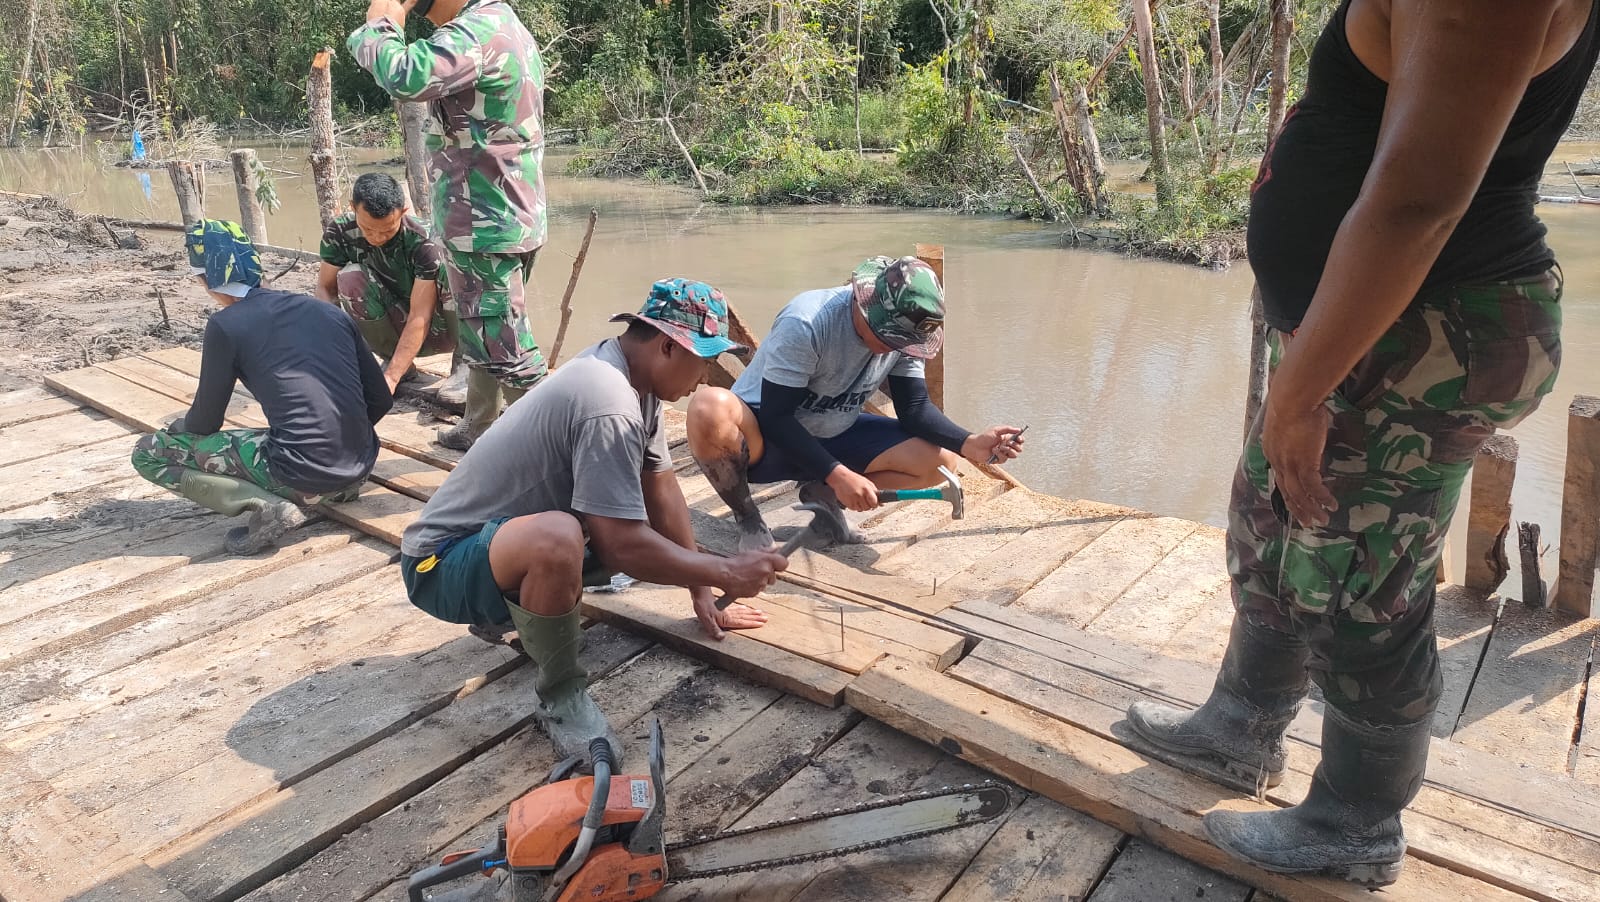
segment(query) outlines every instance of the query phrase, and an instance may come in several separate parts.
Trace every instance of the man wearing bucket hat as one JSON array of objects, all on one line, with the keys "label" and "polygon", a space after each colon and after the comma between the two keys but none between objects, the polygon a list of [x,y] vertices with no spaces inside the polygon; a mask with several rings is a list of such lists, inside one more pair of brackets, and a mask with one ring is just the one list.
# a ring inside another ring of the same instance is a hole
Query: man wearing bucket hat
[{"label": "man wearing bucket hat", "polygon": [[[997,425],[977,434],[954,424],[928,399],[923,364],[942,346],[944,309],[942,289],[930,266],[915,258],[874,257],[857,268],[846,286],[802,293],[780,312],[773,329],[731,391],[708,388],[696,394],[688,413],[690,449],[739,524],[742,548],[770,548],[773,538],[751,496],[749,484],[799,480],[801,501],[820,504],[829,512],[833,542],[861,542],[864,538],[844,517],[843,508],[862,512],[878,506],[878,490],[924,488],[940,483],[939,466],[955,467],[957,454],[976,462],[1017,457],[1023,441],[1017,428]],[[887,377],[898,419],[862,413],[867,400]]]},{"label": "man wearing bucket hat", "polygon": [[727,306],[721,294],[704,283],[675,279],[655,283],[641,311],[612,318],[629,323],[625,333],[589,348],[538,385],[479,438],[402,537],[402,576],[413,604],[435,617],[498,635],[514,624],[524,650],[537,664],[538,717],[561,755],[585,754],[591,739],[607,735],[620,761],[621,748],[587,690],[587,675],[577,659],[582,637],[577,606],[584,585],[604,585],[617,570],[641,580],[689,588],[694,610],[708,636],[721,640],[726,630],[760,627],[767,615],[742,604],[716,610],[713,587],[740,598],[754,598],[786,564],[782,556],[765,550],[724,558],[698,552],[687,505],[672,468],[662,417],[662,404],[684,398],[704,380],[710,358],[739,347],[728,339]]},{"label": "man wearing bucket hat", "polygon": [[[209,318],[204,335],[201,369],[195,399],[185,417],[138,442],[131,463],[142,476],[227,517],[250,513],[248,525],[229,530],[224,545],[232,553],[249,554],[264,550],[307,519],[301,507],[354,496],[376,462],[378,442],[373,425],[389,411],[393,401],[382,371],[352,321],[339,310],[310,296],[260,288],[261,266],[257,251],[236,223],[203,219],[189,229],[186,240],[190,269],[222,309]],[[221,429],[236,382],[243,382],[263,409],[268,429]]]}]

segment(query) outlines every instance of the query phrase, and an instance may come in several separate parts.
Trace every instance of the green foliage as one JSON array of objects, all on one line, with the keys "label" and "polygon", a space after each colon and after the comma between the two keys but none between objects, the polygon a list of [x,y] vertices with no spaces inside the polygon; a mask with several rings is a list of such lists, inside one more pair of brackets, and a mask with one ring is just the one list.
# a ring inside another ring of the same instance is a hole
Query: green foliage
[{"label": "green foliage", "polygon": [[1225,170],[1210,176],[1193,171],[1174,173],[1175,190],[1173,203],[1161,208],[1148,196],[1131,196],[1123,200],[1119,212],[1123,238],[1130,247],[1141,252],[1211,266],[1225,266],[1243,254],[1243,231],[1248,213],[1250,188],[1256,173],[1256,166],[1246,165]]}]

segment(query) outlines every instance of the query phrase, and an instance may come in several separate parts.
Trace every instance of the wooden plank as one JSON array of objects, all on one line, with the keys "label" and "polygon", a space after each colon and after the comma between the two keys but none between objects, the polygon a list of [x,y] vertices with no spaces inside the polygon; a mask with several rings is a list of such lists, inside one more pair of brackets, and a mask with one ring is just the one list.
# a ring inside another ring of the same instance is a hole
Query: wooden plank
[{"label": "wooden plank", "polygon": [[40,502],[0,513],[0,566],[43,552],[55,553],[71,545],[119,529],[144,522],[166,509],[161,503],[174,497],[165,489],[130,473],[125,477],[80,491],[56,494]]},{"label": "wooden plank", "polygon": [[1444,689],[1436,709],[1432,731],[1437,738],[1448,739],[1452,735],[1468,700],[1496,620],[1500,599],[1459,585],[1445,585],[1437,590],[1434,617],[1435,630]]},{"label": "wooden plank", "polygon": [[[981,558],[1022,535],[1035,526],[1048,521],[1052,513],[1046,497],[1025,491],[1009,491],[975,511],[970,511],[964,520],[950,522],[941,529],[880,561],[877,568],[924,584],[935,579],[945,583]],[[947,507],[943,502],[921,502]]]},{"label": "wooden plank", "polygon": [[1579,705],[1583,696],[1593,638],[1600,625],[1593,621],[1572,622],[1570,616],[1507,602],[1495,627],[1480,670],[1453,737],[1456,742],[1554,773],[1567,774]]},{"label": "wooden plank", "polygon": [[372,482],[363,485],[360,496],[356,501],[340,503],[325,502],[318,508],[332,519],[398,547],[404,529],[420,515],[424,502],[408,495],[401,494]]},{"label": "wooden plank", "polygon": [[0,498],[0,511],[11,511],[37,504],[57,494],[78,491],[121,479],[133,472],[130,463],[133,442],[120,438],[82,447],[30,462],[0,466],[0,485],[6,488]]},{"label": "wooden plank", "polygon": [[1045,503],[1053,507],[1053,516],[974,563],[950,582],[949,593],[956,599],[975,599],[1002,605],[1010,604],[1068,559],[1126,517],[1140,515],[1125,508],[1082,501],[1066,501],[1045,496]]},{"label": "wooden plank", "polygon": [[[945,674],[932,673],[887,658],[853,681],[847,690],[848,703],[875,718],[1122,830],[1139,836],[1195,862],[1265,890],[1304,902],[1364,902],[1371,897],[1366,889],[1340,881],[1268,874],[1227,855],[1208,843],[1199,816],[1214,809],[1259,810],[1262,806],[1243,800],[1219,800],[1216,788],[1200,779],[1143,758],[1117,744],[978,689]],[[1517,895],[1415,860],[1385,895],[1394,899],[1515,900]]]},{"label": "wooden plank", "polygon": [[[945,669],[957,660],[965,648],[965,637],[957,633],[919,622],[897,613],[885,611],[880,607],[836,597],[810,594],[767,593],[757,602],[764,610],[779,605],[804,613],[827,624],[843,618],[847,635],[867,646],[882,652],[925,663],[935,669]],[[763,631],[759,630],[748,634],[758,638]]]},{"label": "wooden plank", "polygon": [[1211,872],[1142,841],[1134,840],[1119,854],[1098,885],[1087,897],[1086,902],[1188,902],[1200,898],[1215,902],[1246,902],[1251,893],[1249,887]]},{"label": "wooden plank", "polygon": [[1596,570],[1600,565],[1600,398],[1578,395],[1569,406],[1566,466],[1563,489],[1558,575],[1551,592],[1554,606],[1559,610],[1585,617],[1592,617]]},{"label": "wooden plank", "polygon": [[1157,650],[1167,656],[1199,663],[1214,667],[1219,666],[1225,651],[1234,615],[1231,581],[1222,585],[1214,592],[1197,600],[1195,611],[1190,620],[1157,646]]},{"label": "wooden plank", "polygon": [[992,902],[999,899],[1014,902],[1040,902],[1044,900],[1085,899],[1120,849],[1122,833],[1042,796],[1028,796],[1007,819],[939,902]]},{"label": "wooden plank", "polygon": [[78,403],[39,386],[0,393],[0,428],[9,427],[39,419],[55,416],[78,408]]},{"label": "wooden plank", "polygon": [[[189,405],[129,381],[113,373],[93,367],[46,375],[45,381],[48,386],[142,432],[156,431],[187,412]],[[130,442],[128,452],[132,450]]]},{"label": "wooden plank", "polygon": [[1171,638],[1214,598],[1228,588],[1230,580],[1226,567],[1223,530],[1201,525],[1154,568],[1135,581],[1120,597],[1096,616],[1087,626],[1088,632],[1107,635],[1139,647],[1154,648]]},{"label": "wooden plank", "polygon": [[27,462],[68,450],[103,441],[131,436],[132,432],[127,426],[92,411],[77,409],[45,419],[40,419],[0,429],[0,459],[12,464]]},{"label": "wooden plank", "polygon": [[[160,874],[195,898],[237,898],[271,881],[332,844],[338,838],[391,809],[457,769],[460,765],[520,732],[532,720],[534,667],[521,667],[505,677],[461,694],[453,703],[397,733],[346,758],[288,788],[229,813],[201,830],[145,858]],[[614,630],[590,630],[581,660],[597,682],[644,649],[645,643]]]},{"label": "wooden plank", "polygon": [[1016,600],[1013,606],[1021,610],[1078,627],[1087,625],[1144,575],[1159,566],[1167,555],[1200,526],[1196,523],[1170,518],[1126,519],[1115,525]]},{"label": "wooden plank", "polygon": [[1589,784],[1600,785],[1600,635],[1591,646],[1591,653],[1584,718],[1573,762],[1573,774],[1578,781]]},{"label": "wooden plank", "polygon": [[585,593],[581,605],[584,615],[634,630],[679,651],[748,678],[823,705],[838,706],[851,674],[735,632],[720,641],[707,638],[693,617],[685,590],[639,584],[622,593]]},{"label": "wooden plank", "polygon": [[[1423,790],[1406,815],[1409,844],[1412,854],[1447,869],[1539,899],[1562,902],[1600,879],[1600,844],[1558,833],[1429,787]],[[992,694],[1078,727],[1109,741],[1123,741],[1122,723],[1127,706],[1149,696],[1134,688],[1091,676],[1087,673],[1004,643],[985,642],[952,671],[952,675]],[[1266,791],[1265,798],[1281,806],[1293,805],[1304,796],[1321,754],[1306,741],[1288,742],[1289,770],[1283,785]]]},{"label": "wooden plank", "polygon": [[1472,483],[1466,541],[1466,564],[1464,586],[1481,591],[1493,592],[1500,586],[1509,570],[1506,542],[1511,524],[1511,497],[1518,456],[1518,446],[1515,438],[1504,434],[1491,436],[1476,454],[1471,477]]}]

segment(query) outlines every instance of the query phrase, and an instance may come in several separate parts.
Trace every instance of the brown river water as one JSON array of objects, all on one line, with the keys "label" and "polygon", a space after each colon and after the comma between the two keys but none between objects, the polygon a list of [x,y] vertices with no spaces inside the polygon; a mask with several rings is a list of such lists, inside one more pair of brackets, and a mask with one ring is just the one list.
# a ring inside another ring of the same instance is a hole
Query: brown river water
[{"label": "brown river water", "polygon": [[[653,279],[678,275],[704,280],[723,290],[759,336],[788,299],[804,290],[837,284],[866,255],[910,253],[916,243],[945,244],[948,315],[946,399],[949,414],[971,429],[998,422],[1029,426],[1027,453],[1010,469],[1034,489],[1222,525],[1240,438],[1247,363],[1250,272],[1242,262],[1226,272],[1063,246],[1061,226],[936,212],[828,207],[750,208],[702,204],[694,193],[673,187],[565,176],[560,153],[548,158],[551,237],[530,284],[530,314],[536,334],[547,347],[559,320],[558,306],[591,206],[601,217],[577,291],[565,356],[616,331],[607,315],[636,308]],[[1540,208],[1566,275],[1564,372],[1544,407],[1513,432],[1522,447],[1512,516],[1539,523],[1550,544],[1558,538],[1567,406],[1574,394],[1600,394],[1600,208],[1547,205]],[[0,189],[61,195],[77,210],[134,218],[176,220],[177,206],[165,171],[148,172],[148,192],[138,172],[103,167],[93,150],[0,150]],[[320,231],[303,147],[256,144],[264,163],[277,169],[282,208],[268,219],[273,244],[315,249]],[[238,207],[228,171],[207,174],[211,215],[235,217]],[[362,150],[349,155],[353,172],[400,168],[378,163],[395,152]],[[1464,515],[1456,520],[1453,576],[1460,577]],[[1571,145],[1562,156],[1585,161],[1600,152],[1596,145]],[[1548,579],[1555,569],[1553,553],[1543,568]],[[1506,591],[1519,596],[1515,572]]]}]

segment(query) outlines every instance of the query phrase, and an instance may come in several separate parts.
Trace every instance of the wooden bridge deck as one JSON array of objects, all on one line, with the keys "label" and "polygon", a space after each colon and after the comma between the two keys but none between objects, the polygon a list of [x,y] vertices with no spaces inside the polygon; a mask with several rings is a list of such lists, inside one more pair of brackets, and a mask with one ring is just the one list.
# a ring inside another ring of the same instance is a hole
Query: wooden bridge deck
[{"label": "wooden bridge deck", "polygon": [[[387,449],[368,491],[271,554],[242,559],[221,553],[222,520],[139,480],[126,465],[134,435],[186,409],[198,360],[192,351],[167,351],[49,377],[54,388],[0,396],[0,640],[0,832],[9,855],[0,865],[0,898],[30,899],[400,899],[402,876],[442,851],[484,841],[508,802],[533,786],[553,762],[531,721],[531,673],[522,660],[414,611],[400,587],[392,541],[453,463],[414,414],[392,415],[379,429]],[[955,523],[934,503],[899,504],[864,519],[870,545],[797,554],[785,583],[760,603],[776,616],[766,629],[713,644],[700,638],[681,593],[648,586],[585,597],[596,694],[634,751],[652,715],[666,725],[673,833],[757,822],[905,790],[996,775],[1016,783],[1023,803],[1001,822],[843,861],[673,887],[666,898],[859,899],[1364,899],[1367,893],[1326,881],[1277,878],[1234,864],[1204,843],[1197,816],[1210,808],[1294,803],[1314,765],[1319,712],[1312,704],[1294,727],[1289,781],[1260,800],[1245,799],[1132,753],[1118,741],[1120,710],[1139,696],[1191,702],[1204,698],[1230,622],[1218,529],[1101,504],[1042,496],[967,472],[968,518]],[[1600,710],[1585,706],[1597,627],[1447,587],[1439,605],[1447,685],[1427,787],[1407,818],[1414,856],[1391,898],[1600,900]],[[702,543],[714,551],[731,545],[721,503],[690,463],[680,470]],[[789,485],[762,494],[779,536],[795,523]],[[240,395],[230,416],[253,425],[252,401]]]}]

